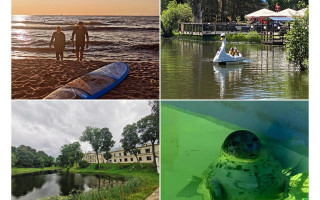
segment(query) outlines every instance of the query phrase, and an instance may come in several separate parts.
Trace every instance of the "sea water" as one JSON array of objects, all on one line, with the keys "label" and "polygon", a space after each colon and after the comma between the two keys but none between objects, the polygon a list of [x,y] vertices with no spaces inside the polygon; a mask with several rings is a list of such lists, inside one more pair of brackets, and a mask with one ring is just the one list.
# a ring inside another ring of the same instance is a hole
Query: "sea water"
[{"label": "sea water", "polygon": [[163,199],[194,200],[202,200],[203,198],[197,191],[198,186],[201,181],[201,175],[206,170],[210,163],[214,162],[219,156],[222,144],[227,136],[232,132],[238,130],[248,130],[256,134],[261,140],[265,149],[269,151],[275,159],[281,163],[284,173],[291,170],[290,181],[289,199],[308,199],[308,102],[212,102],[204,101],[198,102],[188,101],[182,102],[176,101],[174,102],[163,102],[161,109],[161,191],[161,196]]},{"label": "sea water", "polygon": [[12,15],[12,58],[55,58],[54,50],[49,49],[49,43],[53,32],[56,31],[56,27],[60,26],[65,34],[67,42],[65,56],[68,59],[75,59],[75,55],[72,52],[71,37],[73,28],[79,21],[83,21],[88,31],[90,39],[89,49],[85,50],[85,59],[102,60],[133,61],[158,61],[159,41],[159,22],[158,17],[136,16],[34,16]]}]

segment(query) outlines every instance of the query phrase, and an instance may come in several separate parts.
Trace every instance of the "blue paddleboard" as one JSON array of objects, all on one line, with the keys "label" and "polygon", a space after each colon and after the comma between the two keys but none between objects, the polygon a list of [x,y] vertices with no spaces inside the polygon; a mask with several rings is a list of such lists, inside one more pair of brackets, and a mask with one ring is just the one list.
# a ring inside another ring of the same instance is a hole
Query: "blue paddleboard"
[{"label": "blue paddleboard", "polygon": [[114,88],[123,81],[126,77],[129,71],[129,67],[124,63],[118,62],[107,65],[89,73],[78,78],[59,88],[48,95],[43,99],[95,99],[105,94]]}]

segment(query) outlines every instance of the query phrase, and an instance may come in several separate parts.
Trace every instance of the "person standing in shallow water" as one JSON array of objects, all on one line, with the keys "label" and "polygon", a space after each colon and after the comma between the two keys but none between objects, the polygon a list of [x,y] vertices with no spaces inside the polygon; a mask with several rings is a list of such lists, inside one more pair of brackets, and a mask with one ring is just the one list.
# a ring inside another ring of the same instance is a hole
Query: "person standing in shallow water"
[{"label": "person standing in shallow water", "polygon": [[62,31],[61,27],[59,25],[56,29],[56,32],[53,33],[52,36],[49,46],[49,48],[52,48],[53,41],[54,39],[54,47],[56,54],[56,60],[63,60],[63,51],[65,51],[65,35]]},{"label": "person standing in shallow water", "polygon": [[[71,41],[74,48],[74,35],[76,35],[76,55],[77,61],[82,61],[83,59],[84,46],[86,46],[87,49],[89,45],[89,37],[87,29],[83,26],[83,22],[80,21],[78,24],[78,26],[73,29]],[[85,43],[85,39],[87,39],[87,43]],[[80,55],[80,59],[79,57]]]}]

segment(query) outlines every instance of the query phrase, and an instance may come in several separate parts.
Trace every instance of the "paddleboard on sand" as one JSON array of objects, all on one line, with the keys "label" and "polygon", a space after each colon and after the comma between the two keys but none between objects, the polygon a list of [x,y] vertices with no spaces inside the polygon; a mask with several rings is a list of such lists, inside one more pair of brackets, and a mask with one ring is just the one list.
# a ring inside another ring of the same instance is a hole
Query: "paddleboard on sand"
[{"label": "paddleboard on sand", "polygon": [[129,72],[129,68],[127,64],[118,62],[119,63],[114,63],[107,65],[89,73],[78,78],[59,88],[48,95],[44,99],[95,99],[105,94],[114,88],[123,81]]}]

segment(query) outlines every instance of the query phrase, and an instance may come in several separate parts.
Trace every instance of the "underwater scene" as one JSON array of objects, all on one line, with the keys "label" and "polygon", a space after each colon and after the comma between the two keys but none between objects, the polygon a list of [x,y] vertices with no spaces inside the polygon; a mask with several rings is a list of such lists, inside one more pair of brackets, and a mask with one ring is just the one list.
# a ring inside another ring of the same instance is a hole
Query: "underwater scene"
[{"label": "underwater scene", "polygon": [[161,199],[216,200],[249,200],[268,199],[305,200],[309,199],[308,130],[308,101],[236,101],[162,101],[161,110]]}]

